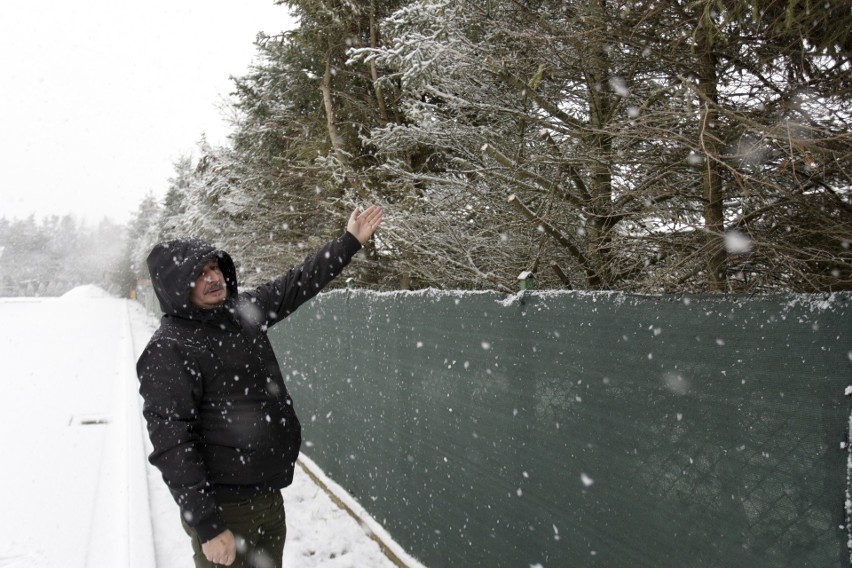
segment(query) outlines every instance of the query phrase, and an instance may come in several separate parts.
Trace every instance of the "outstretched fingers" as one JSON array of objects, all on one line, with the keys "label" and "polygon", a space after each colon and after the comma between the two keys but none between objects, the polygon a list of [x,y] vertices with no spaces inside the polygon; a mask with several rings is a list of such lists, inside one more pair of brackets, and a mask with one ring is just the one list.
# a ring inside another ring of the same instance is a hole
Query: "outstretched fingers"
[{"label": "outstretched fingers", "polygon": [[374,205],[367,208],[360,216],[363,220],[363,222],[369,226],[371,226],[375,229],[380,224],[382,217],[382,209],[378,206]]},{"label": "outstretched fingers", "polygon": [[362,244],[366,243],[381,223],[382,217],[382,208],[373,204],[362,212],[357,208],[352,212],[346,229],[353,234]]}]

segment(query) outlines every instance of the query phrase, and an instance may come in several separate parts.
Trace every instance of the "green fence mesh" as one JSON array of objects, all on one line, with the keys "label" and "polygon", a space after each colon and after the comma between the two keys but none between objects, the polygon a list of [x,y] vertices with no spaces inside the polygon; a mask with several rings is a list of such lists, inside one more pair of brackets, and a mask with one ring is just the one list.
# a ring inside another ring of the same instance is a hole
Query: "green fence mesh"
[{"label": "green fence mesh", "polygon": [[753,567],[849,566],[845,512],[849,405],[844,389],[852,382],[851,295],[734,297],[728,296],[654,297],[599,293],[530,293],[509,297],[491,293],[374,293],[346,290],[321,295],[271,331],[304,427],[304,451],[358,500],[404,548],[428,566]]}]

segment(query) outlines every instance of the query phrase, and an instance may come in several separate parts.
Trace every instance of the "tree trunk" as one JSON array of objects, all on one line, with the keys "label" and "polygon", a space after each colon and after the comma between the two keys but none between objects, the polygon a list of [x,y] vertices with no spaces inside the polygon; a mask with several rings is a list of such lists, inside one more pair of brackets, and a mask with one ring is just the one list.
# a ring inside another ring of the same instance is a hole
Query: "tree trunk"
[{"label": "tree trunk", "polygon": [[[336,127],[331,85],[332,75],[331,54],[329,49],[326,58],[325,72],[320,87],[322,94],[327,123],[328,134],[335,154],[344,172],[346,179],[360,198],[364,198],[368,196],[361,181],[352,169],[344,146],[345,142]],[[366,267],[360,271],[361,281],[365,283],[374,283],[377,279],[376,270]],[[363,254],[370,260],[376,260],[374,241],[370,240],[363,246]]]},{"label": "tree trunk", "polygon": [[335,155],[343,170],[347,180],[359,196],[364,197],[365,192],[360,180],[353,172],[344,145],[344,141],[337,128],[335,122],[335,114],[332,96],[332,90],[331,86],[332,78],[331,50],[326,54],[325,71],[320,86],[322,94],[327,126],[328,135]]},{"label": "tree trunk", "polygon": [[606,23],[605,5],[600,0],[594,0],[587,5],[594,30],[588,37],[585,68],[588,96],[590,127],[589,146],[593,151],[590,162],[590,201],[587,207],[591,214],[586,225],[587,256],[595,275],[589,281],[590,288],[604,288],[613,285],[607,277],[611,272],[611,240],[609,228],[605,226],[612,208],[612,136],[606,131],[613,111],[609,83],[611,65],[604,46]]},{"label": "tree trunk", "polygon": [[332,97],[331,86],[332,71],[331,54],[327,53],[326,58],[324,75],[320,87],[322,93],[328,133],[333,150],[337,158],[342,165],[348,169],[349,165],[348,158],[343,148],[343,140],[338,131],[335,122],[335,115]]},{"label": "tree trunk", "polygon": [[[387,124],[389,120],[382,89],[378,81],[378,71],[374,60],[370,60],[370,67],[371,77],[380,116],[383,124]],[[372,49],[377,49],[378,45],[378,36],[375,18],[375,0],[371,0],[370,19],[370,44]]]},{"label": "tree trunk", "polygon": [[720,174],[719,153],[720,139],[719,135],[716,57],[713,48],[713,24],[710,15],[703,12],[698,14],[699,23],[696,35],[699,62],[698,69],[698,89],[702,102],[699,131],[699,143],[704,153],[705,161],[702,181],[707,258],[706,262],[707,286],[709,291],[722,292],[726,290],[727,253],[724,244],[724,211],[722,195],[723,191],[722,179]]}]

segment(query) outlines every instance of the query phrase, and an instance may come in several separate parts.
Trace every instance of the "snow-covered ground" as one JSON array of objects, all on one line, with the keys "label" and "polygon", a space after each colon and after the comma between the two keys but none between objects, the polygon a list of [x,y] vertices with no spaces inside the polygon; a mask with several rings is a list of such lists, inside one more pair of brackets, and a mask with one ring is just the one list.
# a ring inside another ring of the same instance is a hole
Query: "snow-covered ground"
[{"label": "snow-covered ground", "polygon": [[[87,286],[75,289],[61,298],[0,298],[0,431],[2,438],[0,505],[0,568],[101,568],[105,567],[192,568],[190,543],[180,527],[177,508],[156,471],[146,462],[149,447],[141,415],[134,364],[157,323],[135,302],[111,297],[96,287]],[[420,564],[406,555],[352,498],[324,476],[309,459],[304,458],[291,487],[284,490],[288,529],[284,566],[345,568],[350,567],[393,568],[392,563],[368,533],[376,534],[392,553],[412,567]],[[329,490],[360,519],[335,504],[325,491]],[[303,471],[306,466],[325,485],[325,489]]]}]

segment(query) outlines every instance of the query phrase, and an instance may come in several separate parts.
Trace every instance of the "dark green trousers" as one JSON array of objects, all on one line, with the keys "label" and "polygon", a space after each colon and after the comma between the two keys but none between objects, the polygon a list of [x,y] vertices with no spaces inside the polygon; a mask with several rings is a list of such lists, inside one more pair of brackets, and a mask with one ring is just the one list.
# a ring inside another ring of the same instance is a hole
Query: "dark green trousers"
[{"label": "dark green trousers", "polygon": [[[283,501],[280,491],[270,493],[239,502],[224,503],[219,506],[221,517],[229,529],[234,533],[237,546],[237,556],[230,568],[282,568],[284,543],[286,536],[286,525]],[[191,538],[196,568],[218,568],[222,566],[208,561],[203,554],[200,539],[192,528],[183,522],[184,529]]]}]

